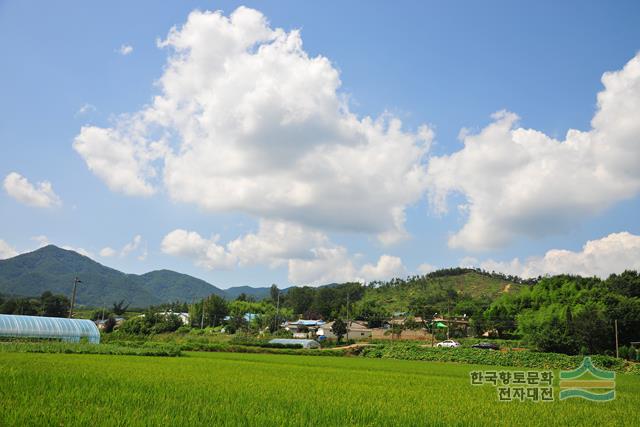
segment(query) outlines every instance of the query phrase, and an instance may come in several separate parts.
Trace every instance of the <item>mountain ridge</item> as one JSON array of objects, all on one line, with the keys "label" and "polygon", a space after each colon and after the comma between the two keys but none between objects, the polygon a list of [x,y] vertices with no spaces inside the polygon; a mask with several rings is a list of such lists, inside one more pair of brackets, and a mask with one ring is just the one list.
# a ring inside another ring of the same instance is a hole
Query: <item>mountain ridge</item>
[{"label": "mountain ridge", "polygon": [[268,295],[268,288],[255,288],[248,286],[241,286],[239,291],[235,291],[235,287],[224,290],[201,279],[185,274],[166,269],[154,270],[140,275],[121,272],[74,251],[60,248],[54,245],[48,245],[33,251],[0,261],[0,294],[19,296],[36,296],[47,290],[57,294],[70,295],[74,278],[78,276],[82,282],[78,285],[77,296],[78,305],[97,306],[107,305],[123,299],[133,307],[141,307],[179,300],[188,302],[213,294],[232,299],[243,292],[254,297]]}]

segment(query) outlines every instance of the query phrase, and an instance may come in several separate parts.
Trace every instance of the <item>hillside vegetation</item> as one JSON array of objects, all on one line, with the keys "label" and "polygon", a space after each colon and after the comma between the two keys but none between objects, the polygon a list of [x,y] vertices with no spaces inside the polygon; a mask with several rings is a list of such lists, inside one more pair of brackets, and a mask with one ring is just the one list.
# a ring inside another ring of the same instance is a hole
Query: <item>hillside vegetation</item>
[{"label": "hillside vegetation", "polygon": [[504,293],[517,292],[525,285],[499,277],[493,277],[488,274],[472,270],[462,269],[449,275],[437,276],[417,276],[407,280],[385,282],[376,287],[369,288],[363,297],[364,301],[376,301],[393,311],[410,311],[410,306],[415,299],[425,294],[441,293],[442,300],[451,299],[453,303],[460,298],[465,298],[486,301],[492,301]]},{"label": "hillside vegetation", "polygon": [[79,276],[82,281],[77,290],[77,304],[98,306],[109,305],[115,301],[125,300],[133,307],[144,307],[169,301],[182,300],[186,301],[212,294],[225,295],[223,291],[199,279],[186,275],[167,270],[154,271],[143,275],[127,274],[105,266],[75,252],[50,245],[35,251],[4,260],[0,260],[0,294],[20,296],[36,296],[48,291],[57,294],[70,295],[75,276]]}]

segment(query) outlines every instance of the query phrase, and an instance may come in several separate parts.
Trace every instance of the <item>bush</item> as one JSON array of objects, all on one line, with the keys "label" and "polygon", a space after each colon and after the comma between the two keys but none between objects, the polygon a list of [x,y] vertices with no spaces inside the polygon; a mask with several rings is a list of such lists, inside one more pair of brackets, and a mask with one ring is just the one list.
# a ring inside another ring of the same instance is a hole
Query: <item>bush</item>
[{"label": "bush", "polygon": [[[439,348],[423,347],[413,344],[390,344],[392,345],[364,347],[360,354],[365,357],[448,362],[452,362],[487,365],[543,369],[575,369],[583,360],[583,356],[571,356],[555,353],[548,353],[529,351],[509,351],[505,352],[467,348]],[[601,368],[623,372],[635,368],[622,360],[607,356],[596,355],[591,357],[595,365]]]},{"label": "bush", "polygon": [[148,335],[151,331],[144,317],[133,317],[123,322],[118,331],[124,334],[135,335]]},{"label": "bush", "polygon": [[186,325],[181,325],[176,331],[176,333],[181,334],[186,334],[191,332],[191,328],[190,327]]}]

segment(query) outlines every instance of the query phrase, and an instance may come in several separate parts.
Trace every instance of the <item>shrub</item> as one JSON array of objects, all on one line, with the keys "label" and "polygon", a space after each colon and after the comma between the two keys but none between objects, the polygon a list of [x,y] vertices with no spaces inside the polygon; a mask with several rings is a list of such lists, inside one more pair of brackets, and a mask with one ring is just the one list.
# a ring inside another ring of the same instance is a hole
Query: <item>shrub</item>
[{"label": "shrub", "polygon": [[[423,347],[413,344],[392,344],[364,347],[361,351],[361,355],[365,357],[450,362],[502,366],[543,369],[573,369],[582,363],[583,356],[572,356],[555,353],[548,353],[529,351],[509,351],[505,352],[466,348],[439,348]],[[623,360],[608,356],[596,355],[591,357],[595,365],[604,369],[623,371],[630,369]]]}]

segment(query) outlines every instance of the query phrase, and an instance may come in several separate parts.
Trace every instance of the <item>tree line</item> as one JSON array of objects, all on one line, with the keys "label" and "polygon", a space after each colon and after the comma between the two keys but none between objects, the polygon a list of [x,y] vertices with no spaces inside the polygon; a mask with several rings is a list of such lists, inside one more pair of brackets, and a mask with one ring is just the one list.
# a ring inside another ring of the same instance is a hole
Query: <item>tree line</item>
[{"label": "tree line", "polygon": [[0,296],[0,314],[32,315],[52,317],[65,317],[69,315],[70,301],[65,295],[55,295],[46,290],[40,297],[4,297]]},{"label": "tree line", "polygon": [[505,294],[491,304],[479,321],[485,323],[484,327],[495,332],[498,337],[519,337],[539,350],[570,354],[581,354],[612,353],[615,347],[616,331],[616,323],[619,346],[628,346],[633,342],[640,342],[640,277],[637,271],[626,271],[621,274],[614,274],[605,280],[594,277],[588,278],[569,275],[561,275],[542,278],[535,286],[523,288],[519,293]]}]

